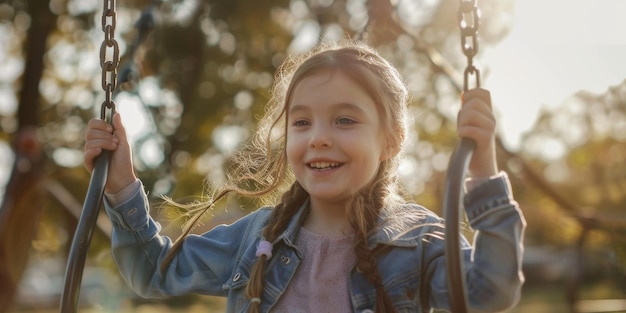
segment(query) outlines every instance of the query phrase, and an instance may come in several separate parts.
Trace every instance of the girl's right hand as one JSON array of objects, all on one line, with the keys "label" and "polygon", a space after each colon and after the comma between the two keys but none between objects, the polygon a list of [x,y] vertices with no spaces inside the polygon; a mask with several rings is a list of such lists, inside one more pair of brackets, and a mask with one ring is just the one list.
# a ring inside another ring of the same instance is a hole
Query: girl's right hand
[{"label": "girl's right hand", "polygon": [[105,187],[105,192],[113,194],[117,193],[130,184],[134,182],[137,178],[134,172],[132,160],[132,151],[119,113],[113,114],[113,128],[109,123],[97,118],[92,119],[88,122],[87,129],[85,136],[84,157],[84,165],[89,172],[92,172],[95,159],[101,154],[103,150],[108,150],[112,151],[111,158],[109,162],[108,178]]}]

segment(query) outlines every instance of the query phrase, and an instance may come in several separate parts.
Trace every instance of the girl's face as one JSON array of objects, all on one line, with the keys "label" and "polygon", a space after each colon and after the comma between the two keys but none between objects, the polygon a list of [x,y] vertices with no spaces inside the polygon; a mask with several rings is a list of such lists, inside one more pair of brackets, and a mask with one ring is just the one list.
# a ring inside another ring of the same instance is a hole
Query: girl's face
[{"label": "girl's face", "polygon": [[287,111],[287,137],[286,150],[288,161],[299,183],[310,195],[312,208],[319,207],[324,208],[343,204],[347,197],[353,194],[372,181],[377,172],[381,161],[387,157],[387,150],[376,103],[361,87],[340,71],[327,70],[314,74],[303,79],[294,87]]}]

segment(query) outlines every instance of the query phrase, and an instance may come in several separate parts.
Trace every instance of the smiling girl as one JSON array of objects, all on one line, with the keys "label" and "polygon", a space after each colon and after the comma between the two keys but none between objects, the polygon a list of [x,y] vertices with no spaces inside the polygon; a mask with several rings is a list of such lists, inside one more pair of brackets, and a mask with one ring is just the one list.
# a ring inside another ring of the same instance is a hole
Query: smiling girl
[{"label": "smiling girl", "polygon": [[[278,192],[283,194],[275,206],[260,208],[230,225],[221,225],[201,235],[184,233],[175,243],[159,234],[160,226],[150,217],[147,196],[133,170],[130,147],[119,114],[112,119],[115,129],[99,119],[91,120],[86,134],[85,165],[91,171],[94,159],[104,149],[113,151],[106,189],[106,210],[114,225],[112,245],[113,255],[121,273],[138,294],[147,297],[160,297],[193,292],[227,297],[227,312],[429,312],[432,308],[449,310],[444,257],[443,220],[422,206],[406,202],[397,193],[397,163],[406,137],[407,91],[396,69],[374,50],[362,44],[348,43],[321,45],[303,57],[288,59],[278,72],[266,115],[259,121],[259,129],[250,144],[236,155],[238,166],[217,198],[231,192],[246,196],[262,196]],[[523,235],[525,224],[522,214],[513,198],[507,175],[497,169],[494,142],[495,122],[488,91],[477,89],[466,92],[458,118],[458,136],[475,140],[476,148],[470,163],[465,206],[470,225],[476,232],[473,246],[463,239],[463,247],[469,305],[475,311],[492,312],[506,310],[518,301],[523,280],[521,269]]]}]

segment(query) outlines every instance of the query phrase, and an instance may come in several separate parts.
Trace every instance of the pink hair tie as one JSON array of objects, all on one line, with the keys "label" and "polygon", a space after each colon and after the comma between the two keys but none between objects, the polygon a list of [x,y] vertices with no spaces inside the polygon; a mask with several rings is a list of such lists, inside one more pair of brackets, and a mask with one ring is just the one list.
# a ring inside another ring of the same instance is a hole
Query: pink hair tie
[{"label": "pink hair tie", "polygon": [[272,249],[273,247],[271,242],[265,240],[261,240],[257,248],[256,255],[258,257],[265,255],[268,260],[272,257]]}]

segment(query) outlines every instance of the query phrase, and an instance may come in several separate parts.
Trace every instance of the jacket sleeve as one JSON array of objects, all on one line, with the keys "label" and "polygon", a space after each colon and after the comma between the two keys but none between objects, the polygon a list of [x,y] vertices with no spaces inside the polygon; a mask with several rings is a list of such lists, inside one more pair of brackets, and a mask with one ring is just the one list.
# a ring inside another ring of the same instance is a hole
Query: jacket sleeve
[{"label": "jacket sleeve", "polygon": [[202,235],[191,235],[186,238],[164,273],[158,269],[172,246],[171,238],[160,234],[161,226],[149,216],[149,206],[147,196],[141,187],[127,200],[114,207],[105,201],[106,211],[113,224],[112,239],[112,252],[115,263],[126,282],[139,296],[152,298],[183,294],[191,292],[215,295],[225,295],[222,286],[230,276],[244,238],[249,235],[251,223],[259,216],[255,213],[250,214],[230,225],[221,225]]},{"label": "jacket sleeve", "polygon": [[[500,312],[515,305],[519,300],[524,279],[522,271],[523,237],[526,223],[517,203],[513,200],[511,188],[506,173],[501,174],[471,189],[466,195],[464,201],[466,212],[470,225],[475,231],[475,235],[472,248],[465,240],[461,241],[464,258],[464,267],[466,274],[466,293],[471,312]],[[428,276],[430,280],[430,302],[433,307],[446,310],[450,310],[447,288],[447,276],[445,272],[445,256],[443,252],[444,246],[442,240],[440,244],[430,248],[440,251],[429,251],[429,255],[433,256],[428,262]]]}]

